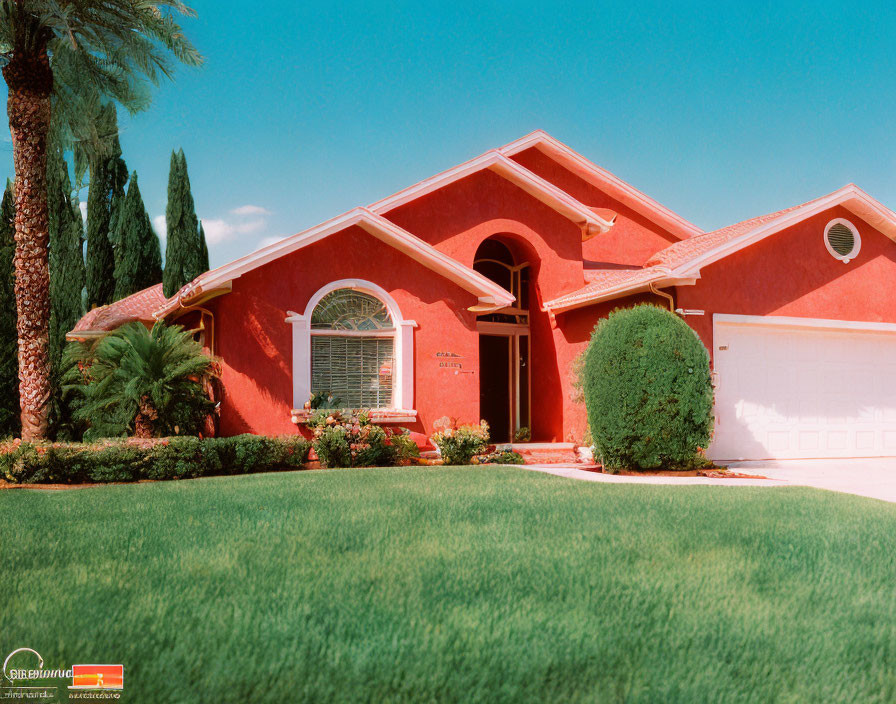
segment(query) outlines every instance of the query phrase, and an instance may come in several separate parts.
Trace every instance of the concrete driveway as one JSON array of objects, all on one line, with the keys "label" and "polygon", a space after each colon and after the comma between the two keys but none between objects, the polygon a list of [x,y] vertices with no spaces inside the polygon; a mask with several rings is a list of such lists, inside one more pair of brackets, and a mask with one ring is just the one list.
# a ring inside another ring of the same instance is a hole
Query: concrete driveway
[{"label": "concrete driveway", "polygon": [[857,459],[792,460],[735,462],[725,462],[721,463],[736,471],[751,474],[758,474],[769,478],[783,481],[790,485],[801,485],[864,496],[896,503],[896,458],[863,458]]}]

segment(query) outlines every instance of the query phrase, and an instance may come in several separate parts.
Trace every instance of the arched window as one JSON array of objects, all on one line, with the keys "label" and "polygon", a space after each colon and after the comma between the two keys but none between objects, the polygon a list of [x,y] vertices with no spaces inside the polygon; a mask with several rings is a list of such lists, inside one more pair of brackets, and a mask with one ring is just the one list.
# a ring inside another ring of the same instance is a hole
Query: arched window
[{"label": "arched window", "polygon": [[293,410],[301,410],[313,392],[320,391],[340,398],[342,407],[364,407],[394,411],[390,417],[401,418],[401,422],[411,422],[416,415],[414,408],[414,330],[418,323],[404,318],[394,298],[383,288],[372,282],[359,279],[343,279],[326,284],[310,298],[303,313],[289,311],[286,320],[292,327]]},{"label": "arched window", "polygon": [[389,408],[393,406],[393,369],[395,362],[395,347],[396,327],[384,302],[370,294],[348,288],[340,288],[327,293],[317,304],[311,314],[311,392],[328,394],[342,408]]},{"label": "arched window", "polygon": [[523,324],[528,324],[530,273],[528,262],[517,264],[514,256],[509,247],[499,240],[489,238],[482,242],[475,253],[473,266],[474,270],[490,279],[515,296],[516,302],[511,308],[478,316],[477,320]]}]

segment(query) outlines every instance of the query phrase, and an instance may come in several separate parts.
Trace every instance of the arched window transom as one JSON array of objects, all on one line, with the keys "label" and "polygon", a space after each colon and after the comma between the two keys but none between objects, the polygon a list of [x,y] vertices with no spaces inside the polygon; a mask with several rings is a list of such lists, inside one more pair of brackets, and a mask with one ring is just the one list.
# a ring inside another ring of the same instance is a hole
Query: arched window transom
[{"label": "arched window transom", "polygon": [[320,329],[365,331],[394,329],[393,323],[385,304],[374,296],[355,290],[345,288],[332,291],[323,297],[312,313],[311,326],[312,330]]},{"label": "arched window transom", "polygon": [[396,330],[386,305],[375,296],[348,288],[341,288],[329,292],[318,303],[311,314],[311,391],[332,397],[334,403],[343,408],[388,408],[393,406],[393,376]]}]

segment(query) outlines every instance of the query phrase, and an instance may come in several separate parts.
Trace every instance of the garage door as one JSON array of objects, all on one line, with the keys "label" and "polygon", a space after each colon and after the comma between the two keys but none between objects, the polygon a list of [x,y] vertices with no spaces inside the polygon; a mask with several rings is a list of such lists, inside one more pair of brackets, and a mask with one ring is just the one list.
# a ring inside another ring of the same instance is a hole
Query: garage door
[{"label": "garage door", "polygon": [[715,459],[755,459],[896,456],[896,325],[752,316],[716,315],[714,319],[714,367],[716,383],[716,431],[708,454]]}]

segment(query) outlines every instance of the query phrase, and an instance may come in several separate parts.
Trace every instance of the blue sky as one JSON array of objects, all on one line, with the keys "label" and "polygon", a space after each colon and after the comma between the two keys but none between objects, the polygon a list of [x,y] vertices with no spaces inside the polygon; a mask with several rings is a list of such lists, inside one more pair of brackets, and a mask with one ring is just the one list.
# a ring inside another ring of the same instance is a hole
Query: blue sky
[{"label": "blue sky", "polygon": [[265,240],[297,232],[359,204],[366,204],[540,127],[706,230],[804,201],[854,181],[891,207],[896,206],[896,67],[896,9],[878,3],[873,11],[838,3],[486,3],[309,3],[273,0],[248,4],[234,0],[193,0],[198,16],[184,27],[207,58],[204,68],[179,70],[176,82],[158,88],[152,109],[123,123],[124,158],[138,174],[150,216],[163,215],[170,150],[185,148],[198,212],[210,231],[212,265],[219,265],[258,247]]}]

